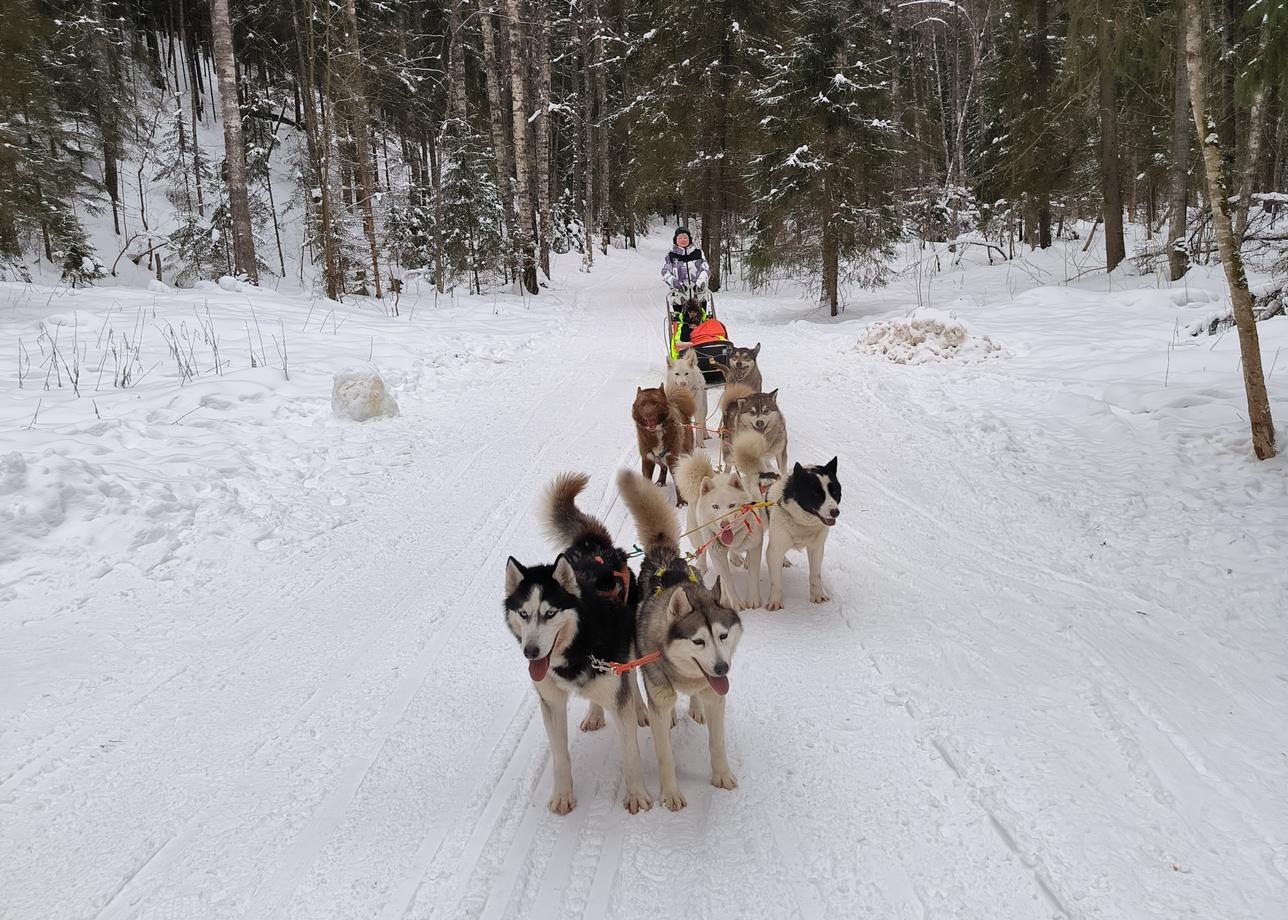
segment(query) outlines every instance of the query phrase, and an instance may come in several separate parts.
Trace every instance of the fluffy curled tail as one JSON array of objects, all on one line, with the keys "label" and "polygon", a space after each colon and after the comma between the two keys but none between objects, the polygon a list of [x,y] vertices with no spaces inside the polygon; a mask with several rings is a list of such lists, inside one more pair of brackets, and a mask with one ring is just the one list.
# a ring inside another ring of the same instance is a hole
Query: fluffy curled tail
[{"label": "fluffy curled tail", "polygon": [[726,411],[728,407],[739,399],[753,395],[756,391],[750,386],[746,384],[728,384],[723,390],[720,401],[720,408],[722,413]]},{"label": "fluffy curled tail", "polygon": [[583,473],[563,473],[556,478],[546,490],[543,503],[545,532],[558,549],[562,549],[587,536],[591,536],[603,541],[607,545],[612,545],[612,537],[602,522],[580,510],[576,504],[576,498],[586,487],[589,482],[589,476]]},{"label": "fluffy curled tail", "polygon": [[705,451],[699,450],[681,458],[674,471],[675,482],[682,498],[689,503],[694,503],[700,498],[702,482],[709,478],[714,478],[716,474],[709,457]]},{"label": "fluffy curled tail", "polygon": [[696,404],[692,393],[686,389],[675,388],[667,391],[666,395],[671,405],[686,420],[694,418],[696,411]]},{"label": "fluffy curled tail", "polygon": [[767,439],[761,434],[753,430],[745,430],[735,435],[732,441],[732,449],[735,466],[746,476],[754,478],[760,473],[770,469],[767,460],[769,445]]},{"label": "fluffy curled tail", "polygon": [[674,511],[663,492],[637,472],[624,469],[619,472],[617,480],[619,490],[636,523],[639,541],[649,559],[661,561],[673,559],[679,555],[680,528]]}]

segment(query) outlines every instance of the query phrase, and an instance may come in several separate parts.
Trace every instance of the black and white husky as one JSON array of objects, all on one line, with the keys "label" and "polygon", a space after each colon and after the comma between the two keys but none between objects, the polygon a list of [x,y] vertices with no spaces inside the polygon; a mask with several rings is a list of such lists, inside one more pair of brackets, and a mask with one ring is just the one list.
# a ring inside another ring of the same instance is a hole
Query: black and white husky
[{"label": "black and white husky", "polygon": [[619,489],[636,522],[645,556],[640,575],[641,601],[636,617],[636,650],[642,655],[659,651],[661,658],[641,668],[649,707],[649,722],[657,755],[662,803],[673,812],[687,805],[678,785],[670,737],[673,715],[679,694],[689,695],[691,716],[708,727],[712,786],[732,790],[737,784],[727,759],[724,728],[725,699],[730,687],[729,670],[743,627],[736,611],[720,603],[720,584],[708,590],[680,555],[678,522],[665,497],[641,475],[625,469],[618,476]]},{"label": "black and white husky", "polygon": [[790,474],[774,483],[768,492],[768,500],[775,502],[770,518],[766,556],[770,586],[767,610],[774,611],[783,608],[781,582],[786,551],[790,549],[805,549],[808,554],[810,598],[813,603],[824,603],[830,600],[821,580],[821,569],[828,532],[835,524],[840,514],[841,486],[837,477],[837,457],[822,466],[805,466],[795,463]]},{"label": "black and white husky", "polygon": [[[613,715],[626,784],[625,806],[632,814],[652,807],[645,787],[637,735],[638,689],[631,671],[621,676],[605,669],[608,662],[630,662],[635,640],[635,609],[611,590],[601,592],[595,566],[582,569],[591,579],[583,585],[569,554],[561,553],[552,565],[524,566],[512,557],[506,563],[504,608],[507,625],[522,649],[538,697],[553,759],[554,785],[548,808],[557,814],[566,814],[575,807],[567,732],[569,695],[582,696]],[[568,524],[567,507],[556,507],[558,501],[570,500],[585,484],[585,477],[560,477],[547,494],[551,529],[559,533],[554,520],[557,511]],[[573,556],[584,550],[593,535],[579,532],[569,544]],[[603,524],[578,511],[581,529],[597,529],[608,539]]]}]

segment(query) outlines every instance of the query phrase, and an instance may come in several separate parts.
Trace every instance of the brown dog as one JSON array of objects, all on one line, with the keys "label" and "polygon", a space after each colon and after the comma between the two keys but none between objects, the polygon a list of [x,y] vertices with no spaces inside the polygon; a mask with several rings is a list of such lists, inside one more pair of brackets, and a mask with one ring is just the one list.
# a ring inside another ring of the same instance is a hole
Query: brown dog
[{"label": "brown dog", "polygon": [[[679,459],[692,451],[693,433],[684,422],[693,416],[692,396],[679,390],[668,397],[663,386],[657,388],[638,388],[632,408],[632,417],[635,423],[643,477],[652,481],[655,468],[660,467],[661,471],[657,484],[664,487],[668,472]],[[685,504],[677,491],[677,505]]]}]

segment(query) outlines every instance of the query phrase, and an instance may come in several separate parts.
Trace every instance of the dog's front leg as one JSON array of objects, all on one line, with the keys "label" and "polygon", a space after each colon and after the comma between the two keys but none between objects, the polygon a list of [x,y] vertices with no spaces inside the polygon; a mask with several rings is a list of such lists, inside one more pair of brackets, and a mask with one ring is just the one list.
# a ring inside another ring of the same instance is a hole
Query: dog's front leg
[{"label": "dog's front leg", "polygon": [[771,528],[765,562],[768,569],[769,581],[769,597],[766,609],[770,611],[775,611],[783,609],[781,582],[787,544],[786,536]]},{"label": "dog's front leg", "polygon": [[725,711],[725,697],[713,692],[704,691],[702,705],[708,728],[711,768],[712,766],[711,784],[717,788],[728,789],[736,788],[737,782],[728,764],[725,743],[724,721]]},{"label": "dog's front leg", "polygon": [[713,562],[712,564],[720,580],[721,592],[720,603],[737,611],[746,610],[746,606],[734,583],[729,561],[728,551],[723,545],[712,549]]},{"label": "dog's front leg", "polygon": [[585,715],[579,726],[580,730],[584,732],[591,732],[596,731],[604,727],[605,723],[605,712],[603,707],[598,703],[592,701],[588,707]]},{"label": "dog's front leg", "polygon": [[638,682],[633,674],[627,674],[629,688],[635,711],[635,715],[638,727],[648,727],[650,723],[647,706],[644,701],[640,691]]},{"label": "dog's front leg", "polygon": [[[652,803],[645,786],[637,732],[636,715],[633,695],[624,684],[617,695],[618,704],[615,710],[615,720],[626,787],[624,807],[632,814],[651,809]],[[634,682],[634,677],[628,674],[621,679]]]},{"label": "dog's front leg", "polygon": [[552,794],[548,804],[551,811],[560,815],[568,814],[575,806],[572,783],[571,764],[567,736],[567,694],[552,688],[544,688],[539,685],[540,705],[553,761],[554,783]]},{"label": "dog's front leg", "polygon": [[814,603],[826,603],[832,599],[826,592],[821,580],[821,571],[826,541],[826,532],[807,547],[809,570],[810,600]]},{"label": "dog's front leg", "polygon": [[650,690],[649,697],[650,719],[650,729],[653,737],[658,764],[661,798],[664,805],[672,811],[683,809],[687,804],[678,787],[670,735],[676,699],[674,692],[669,690]]},{"label": "dog's front leg", "polygon": [[749,580],[746,595],[745,609],[753,609],[761,606],[761,593],[760,578],[762,557],[764,550],[764,532],[763,529],[747,553],[745,567]]},{"label": "dog's front leg", "polygon": [[652,460],[642,454],[641,459],[641,470],[642,474],[648,481],[652,482],[655,466]]}]

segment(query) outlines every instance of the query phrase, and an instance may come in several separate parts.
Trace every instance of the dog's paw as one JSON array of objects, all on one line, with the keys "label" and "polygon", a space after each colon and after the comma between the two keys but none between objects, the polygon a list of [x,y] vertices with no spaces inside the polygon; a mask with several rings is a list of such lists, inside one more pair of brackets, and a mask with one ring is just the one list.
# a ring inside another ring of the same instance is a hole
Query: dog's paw
[{"label": "dog's paw", "polygon": [[650,810],[652,806],[652,802],[645,789],[641,789],[632,791],[628,790],[624,799],[624,806],[629,813],[633,814],[637,814],[642,811]]},{"label": "dog's paw", "polygon": [[566,815],[574,809],[575,805],[575,800],[571,789],[564,791],[556,791],[551,797],[548,804],[550,811],[558,815]]},{"label": "dog's paw", "polygon": [[691,702],[688,712],[693,721],[698,724],[705,724],[705,716],[701,706]]},{"label": "dog's paw", "polygon": [[765,606],[766,610],[771,611],[778,611],[783,609],[783,604],[781,598],[771,597],[767,604]]},{"label": "dog's paw", "polygon": [[831,600],[830,596],[822,590],[812,590],[810,598],[811,602],[817,604],[826,603]]},{"label": "dog's paw", "polygon": [[789,568],[794,566],[791,560],[784,557],[782,564],[783,568]]},{"label": "dog's paw", "polygon": [[727,769],[713,771],[711,778],[711,783],[714,787],[729,790],[737,788],[737,781],[731,771]]},{"label": "dog's paw", "polygon": [[663,789],[661,797],[663,803],[669,811],[676,812],[686,807],[687,803],[684,797],[677,789],[668,791]]},{"label": "dog's paw", "polygon": [[647,709],[644,707],[637,707],[636,712],[637,725],[642,728],[650,726],[650,721]]},{"label": "dog's paw", "polygon": [[759,609],[762,605],[762,601],[758,592],[748,598],[744,609]]},{"label": "dog's paw", "polygon": [[592,707],[586,714],[582,721],[580,722],[579,727],[582,732],[591,732],[600,730],[606,725],[604,713],[599,707]]}]

